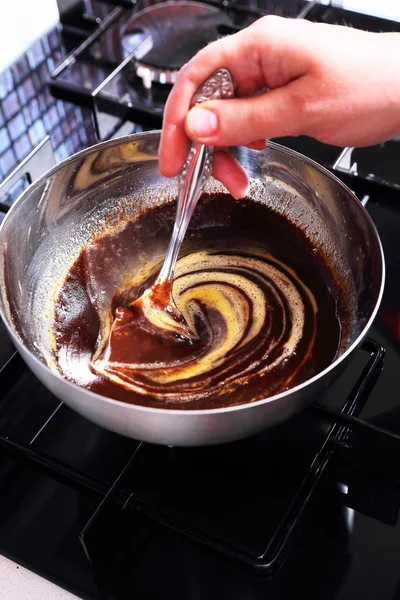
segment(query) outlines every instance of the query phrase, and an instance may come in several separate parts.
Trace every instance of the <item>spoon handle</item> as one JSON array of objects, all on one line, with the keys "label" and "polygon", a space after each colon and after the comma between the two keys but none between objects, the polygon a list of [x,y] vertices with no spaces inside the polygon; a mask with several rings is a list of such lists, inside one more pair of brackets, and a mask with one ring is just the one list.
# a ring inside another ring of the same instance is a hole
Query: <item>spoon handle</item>
[{"label": "spoon handle", "polygon": [[[172,281],[177,258],[191,218],[205,184],[212,172],[214,148],[195,142],[191,146],[180,179],[177,209],[173,233],[170,242],[162,267],[157,279],[159,283],[165,281]],[[227,69],[219,69],[202,84],[194,96],[191,105],[193,106],[206,100],[232,98],[234,94],[234,88],[231,76]]]},{"label": "spoon handle", "polygon": [[199,143],[192,143],[180,180],[178,201],[173,233],[165,258],[163,265],[158,277],[158,281],[172,281],[174,271],[179,252],[191,218],[205,183],[211,174],[213,162],[213,148]]}]

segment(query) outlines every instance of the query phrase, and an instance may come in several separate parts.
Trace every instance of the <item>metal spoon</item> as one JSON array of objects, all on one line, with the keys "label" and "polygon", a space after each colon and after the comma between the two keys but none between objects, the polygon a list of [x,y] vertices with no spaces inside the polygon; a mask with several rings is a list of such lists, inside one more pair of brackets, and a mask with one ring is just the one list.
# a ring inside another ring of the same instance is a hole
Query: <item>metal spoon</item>
[{"label": "metal spoon", "polygon": [[[180,249],[193,213],[204,186],[212,172],[214,149],[210,146],[194,142],[191,146],[180,179],[177,208],[173,232],[162,267],[156,280],[143,294],[129,306],[134,307],[139,305],[144,314],[151,317],[152,322],[165,329],[169,329],[186,338],[193,338],[194,334],[189,328],[183,316],[176,306],[172,294],[172,285],[175,268]],[[219,69],[202,84],[193,98],[191,106],[208,100],[232,98],[234,94],[234,87],[231,75],[227,69]]]}]

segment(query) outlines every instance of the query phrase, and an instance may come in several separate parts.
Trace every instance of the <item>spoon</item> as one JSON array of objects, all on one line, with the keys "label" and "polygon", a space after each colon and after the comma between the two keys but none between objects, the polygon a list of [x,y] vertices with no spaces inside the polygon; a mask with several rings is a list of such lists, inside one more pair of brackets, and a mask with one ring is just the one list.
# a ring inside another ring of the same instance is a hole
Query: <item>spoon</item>
[{"label": "spoon", "polygon": [[[175,304],[172,294],[172,286],[175,268],[180,249],[193,213],[204,186],[212,172],[214,148],[193,141],[180,177],[176,216],[172,236],[164,260],[162,267],[156,280],[143,294],[129,305],[130,309],[140,308],[141,312],[157,326],[171,331],[179,336],[191,339],[196,337]],[[207,100],[232,98],[234,94],[234,87],[231,75],[227,69],[219,69],[210,76],[200,87],[192,99],[191,107]]]}]

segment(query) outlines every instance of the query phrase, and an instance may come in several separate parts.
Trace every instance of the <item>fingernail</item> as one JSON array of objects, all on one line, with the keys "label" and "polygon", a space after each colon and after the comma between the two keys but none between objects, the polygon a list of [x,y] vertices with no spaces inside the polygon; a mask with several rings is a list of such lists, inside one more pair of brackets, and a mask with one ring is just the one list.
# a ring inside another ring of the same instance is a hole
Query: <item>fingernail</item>
[{"label": "fingernail", "polygon": [[208,109],[198,107],[194,107],[189,113],[187,117],[187,126],[190,133],[196,137],[208,137],[216,133],[218,128],[218,119],[216,114],[212,111]]},{"label": "fingernail", "polygon": [[241,200],[246,198],[250,190],[250,183],[248,182],[242,189],[235,194],[234,195],[232,194],[236,200]]}]

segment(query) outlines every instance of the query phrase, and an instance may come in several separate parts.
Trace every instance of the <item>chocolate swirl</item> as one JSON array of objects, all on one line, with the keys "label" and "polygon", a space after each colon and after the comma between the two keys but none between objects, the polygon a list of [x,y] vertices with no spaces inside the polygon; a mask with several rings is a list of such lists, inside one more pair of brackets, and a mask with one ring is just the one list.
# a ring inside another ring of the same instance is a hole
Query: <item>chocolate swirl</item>
[{"label": "chocolate swirl", "polygon": [[54,350],[55,368],[66,378],[93,391],[118,400],[154,407],[189,409],[224,407],[268,397],[302,383],[328,366],[347,344],[346,300],[336,277],[321,254],[315,249],[302,232],[285,218],[253,202],[236,203],[227,195],[200,202],[176,268],[173,290],[174,301],[193,334],[192,339],[179,337],[170,325],[174,317],[161,308],[152,312],[145,306],[133,302],[156,277],[174,218],[174,206],[165,206],[149,211],[136,221],[96,239],[83,250],[70,269],[56,298],[54,329]]},{"label": "chocolate swirl", "polygon": [[[118,312],[105,348],[98,358],[92,362],[92,367],[97,373],[132,392],[170,401],[189,401],[227,391],[247,383],[253,375],[274,378],[275,384],[270,383],[269,388],[288,386],[304,363],[312,355],[316,333],[316,322],[317,305],[313,294],[294,272],[262,248],[248,249],[246,253],[201,251],[192,253],[178,261],[173,288],[173,294],[177,307],[196,336],[195,341],[189,342],[164,331],[162,314],[157,311],[145,311],[135,314],[128,308]],[[280,370],[279,384],[273,373]]]}]

